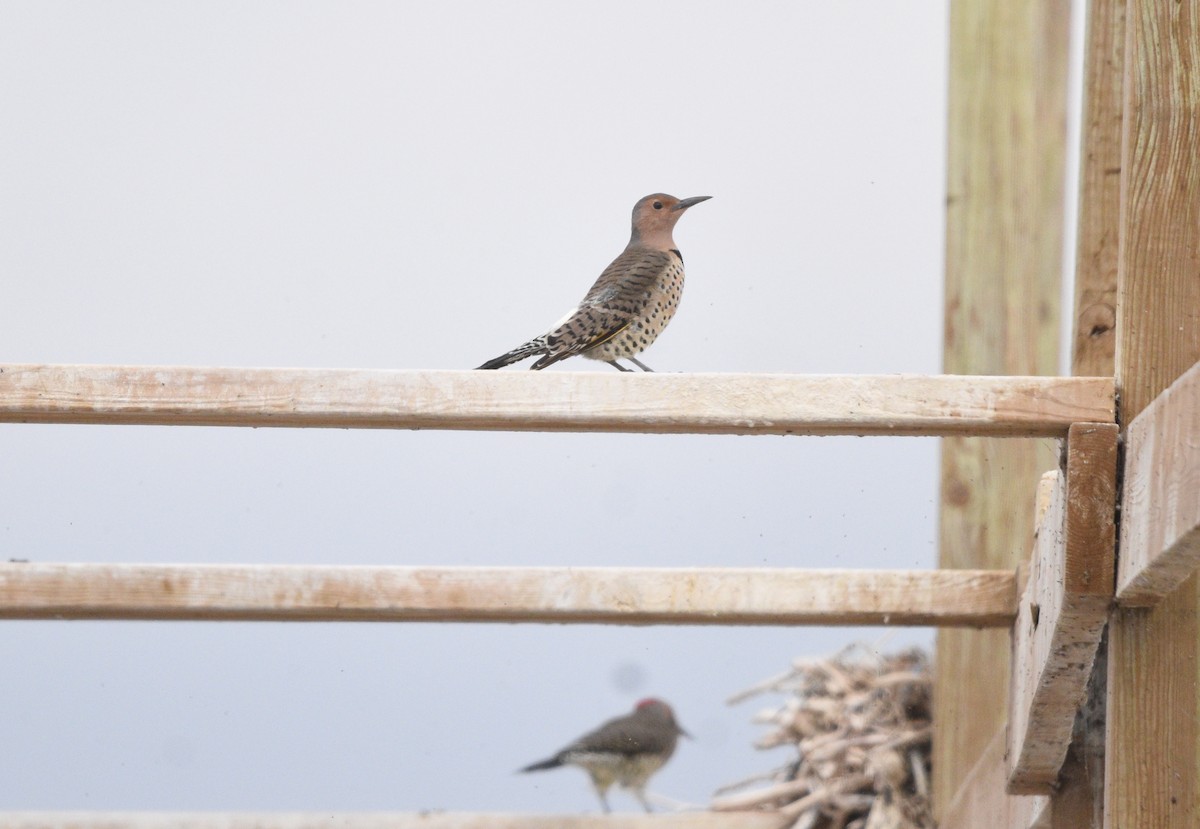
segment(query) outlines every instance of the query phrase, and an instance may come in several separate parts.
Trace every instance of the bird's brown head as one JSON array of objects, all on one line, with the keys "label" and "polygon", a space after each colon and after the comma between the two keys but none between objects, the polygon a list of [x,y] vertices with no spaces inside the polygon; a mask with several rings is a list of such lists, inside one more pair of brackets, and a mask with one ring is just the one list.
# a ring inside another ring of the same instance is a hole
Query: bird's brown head
[{"label": "bird's brown head", "polygon": [[662,250],[669,250],[675,247],[672,235],[672,231],[676,223],[686,210],[692,206],[710,198],[709,196],[700,196],[681,199],[662,193],[656,193],[644,197],[635,204],[632,216],[632,234],[630,244],[638,244]]},{"label": "bird's brown head", "polygon": [[665,725],[674,730],[675,733],[691,738],[691,735],[676,722],[672,708],[665,702],[656,698],[647,698],[638,702],[635,707],[635,715]]}]

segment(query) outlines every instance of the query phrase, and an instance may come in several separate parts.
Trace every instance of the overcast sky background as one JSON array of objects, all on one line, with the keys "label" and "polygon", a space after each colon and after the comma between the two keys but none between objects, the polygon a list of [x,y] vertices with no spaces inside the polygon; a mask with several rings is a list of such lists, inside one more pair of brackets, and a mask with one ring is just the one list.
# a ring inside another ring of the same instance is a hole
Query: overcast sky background
[{"label": "overcast sky background", "polygon": [[[0,3],[0,362],[468,369],[540,333],[577,301],[628,239],[630,207],[647,192],[714,196],[685,215],[674,234],[689,267],[682,310],[644,360],[660,371],[846,373],[940,371],[947,26],[946,3],[338,3]],[[650,789],[689,803],[706,803],[715,787],[788,761],[788,751],[755,752],[754,703],[728,708],[723,699],[804,657],[829,655],[850,641],[886,639],[885,650],[932,641],[931,630],[655,628],[583,626],[0,622],[0,809],[595,810],[583,772],[512,773],[650,694],[665,697],[692,734]],[[697,565],[922,568],[935,564],[936,440],[414,432],[0,425],[0,556],[38,561],[554,565]],[[614,370],[576,359],[551,370]]]}]

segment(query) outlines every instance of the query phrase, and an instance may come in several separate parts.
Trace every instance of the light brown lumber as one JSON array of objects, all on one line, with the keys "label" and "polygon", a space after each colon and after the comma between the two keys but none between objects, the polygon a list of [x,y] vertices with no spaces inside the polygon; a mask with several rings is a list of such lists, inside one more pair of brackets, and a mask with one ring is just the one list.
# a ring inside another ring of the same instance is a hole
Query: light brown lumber
[{"label": "light brown lumber", "polygon": [[1116,300],[1119,232],[1121,144],[1125,0],[1088,0],[1082,11],[1087,15],[1084,48],[1083,104],[1074,290],[1074,322],[1071,373],[1077,376],[1113,375],[1116,334]]},{"label": "light brown lumber", "polygon": [[1005,730],[1002,726],[989,742],[975,764],[965,772],[959,789],[947,797],[947,804],[939,821],[939,829],[1046,829],[1050,829],[1052,806],[1048,797],[1012,795],[1006,793]]},{"label": "light brown lumber", "polygon": [[614,814],[608,815],[421,812],[126,812],[0,812],[0,829],[782,829],[785,821],[780,816],[768,813],[734,813]]},{"label": "light brown lumber", "polygon": [[[1056,0],[958,0],[950,5],[944,371],[954,374],[1052,375],[1058,372],[1066,135],[1066,88],[1070,4]],[[1033,517],[1026,508],[1040,472],[1057,464],[1058,448],[1046,442],[950,438],[942,443],[939,559],[940,567],[1015,569],[1029,549]],[[939,631],[935,663],[933,789],[937,815],[1007,718],[1007,685],[1010,644],[1007,632]]]},{"label": "light brown lumber", "polygon": [[1112,424],[1075,424],[1068,439],[1066,474],[1055,472],[1052,495],[1037,530],[1028,583],[1019,604],[1014,630],[1007,759],[1009,794],[1053,794],[1070,744],[1076,713],[1082,701],[1112,597],[1114,557],[1116,499],[1117,427]]},{"label": "light brown lumber", "polygon": [[835,376],[495,371],[397,371],[0,364],[0,422],[551,431],[738,434],[857,435],[934,435],[979,434],[1001,436],[1063,435],[1071,422],[1115,420],[1112,381],[1104,378],[926,376],[919,375]]},{"label": "light brown lumber", "polygon": [[1010,626],[1016,612],[1014,574],[1003,571],[926,571],[818,570],[758,568],[653,568],[451,567],[0,563],[0,619],[104,619],[328,621],[425,621],[720,625],[953,625],[976,627]]},{"label": "light brown lumber", "polygon": [[1176,589],[1200,567],[1200,363],[1195,364],[1145,408],[1127,429],[1121,535],[1121,556],[1118,576],[1117,601],[1125,606],[1151,606]]},{"label": "light brown lumber", "polygon": [[[1126,0],[1090,0],[1074,7],[1085,15],[1083,85],[1074,292],[1074,322],[1071,373],[1077,376],[1113,375],[1116,338],[1117,275],[1120,229],[1120,184]],[[1059,788],[1054,797],[1054,829],[1099,829],[1103,826],[1104,724],[1107,642],[1104,636],[1089,679],[1086,702],[1076,718],[1075,736],[1059,778]]]},{"label": "light brown lumber", "polygon": [[[1200,10],[1196,2],[1165,3],[1154,0],[1132,0],[1127,4],[1124,137],[1122,151],[1116,368],[1125,424],[1134,421],[1156,396],[1200,359],[1200,159],[1196,142],[1200,129]],[[1195,575],[1151,609],[1118,607],[1110,618],[1109,638],[1105,824],[1111,828],[1200,826],[1200,676],[1200,593]]]}]

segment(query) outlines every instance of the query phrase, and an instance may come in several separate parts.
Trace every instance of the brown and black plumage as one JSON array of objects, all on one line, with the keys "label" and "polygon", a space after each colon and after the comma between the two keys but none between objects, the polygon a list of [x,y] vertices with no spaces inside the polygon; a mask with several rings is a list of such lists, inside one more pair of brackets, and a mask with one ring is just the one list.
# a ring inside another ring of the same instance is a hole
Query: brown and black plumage
[{"label": "brown and black plumage", "polygon": [[653,343],[674,315],[680,301],[684,280],[683,258],[673,240],[672,231],[677,221],[688,208],[711,197],[693,197],[681,200],[659,192],[640,199],[633,209],[631,239],[624,251],[603,272],[581,302],[548,332],[495,359],[486,362],[478,369],[496,369],[539,354],[531,369],[539,370],[569,357],[578,355],[604,361],[623,371],[630,371],[616,361],[627,359],[645,371],[651,370],[635,357]]},{"label": "brown and black plumage", "polygon": [[651,807],[645,797],[645,787],[648,779],[673,755],[679,735],[688,735],[678,724],[669,705],[661,700],[651,698],[640,701],[630,714],[612,719],[573,742],[548,759],[532,764],[519,771],[526,772],[545,770],[565,765],[579,766],[588,772],[605,812],[610,811],[606,792],[615,783],[632,791],[648,813]]}]

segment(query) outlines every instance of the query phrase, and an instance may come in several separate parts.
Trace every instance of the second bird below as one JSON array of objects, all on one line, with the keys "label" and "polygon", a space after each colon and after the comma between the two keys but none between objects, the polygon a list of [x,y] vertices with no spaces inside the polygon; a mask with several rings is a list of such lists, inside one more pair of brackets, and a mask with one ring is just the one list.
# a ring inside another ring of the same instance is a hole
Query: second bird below
[{"label": "second bird below", "polygon": [[651,698],[640,701],[630,714],[612,719],[576,740],[548,759],[529,765],[519,771],[526,772],[546,770],[573,764],[587,770],[605,813],[610,811],[606,793],[614,783],[633,792],[646,811],[650,812],[651,808],[645,796],[645,787],[648,780],[674,753],[679,735],[690,736],[676,721],[671,707],[661,700]]}]

